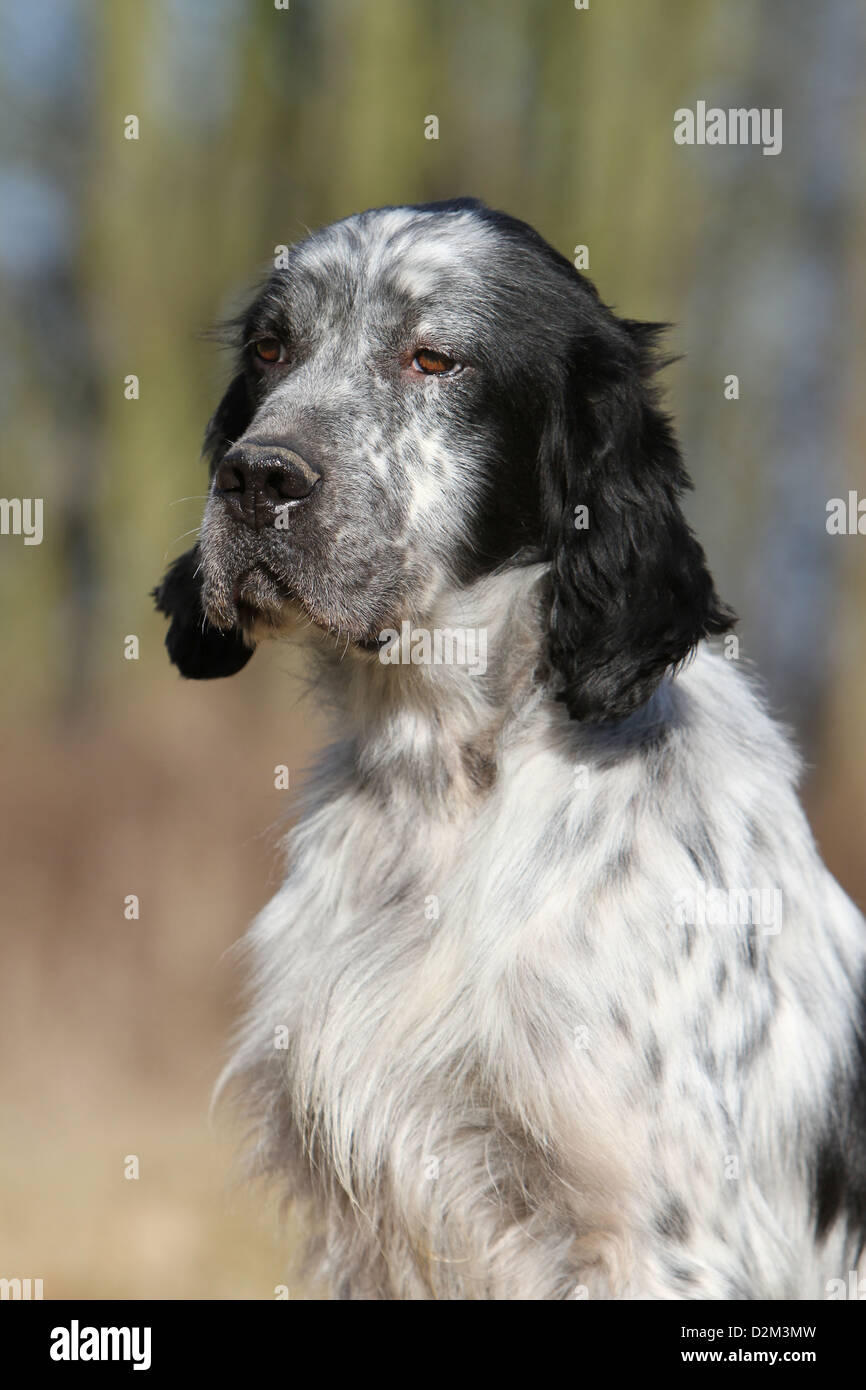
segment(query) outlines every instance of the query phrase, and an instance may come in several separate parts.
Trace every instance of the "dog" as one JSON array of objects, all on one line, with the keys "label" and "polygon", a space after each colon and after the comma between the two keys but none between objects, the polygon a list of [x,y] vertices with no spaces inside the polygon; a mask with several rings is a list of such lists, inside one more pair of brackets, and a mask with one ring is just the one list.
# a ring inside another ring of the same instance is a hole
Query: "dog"
[{"label": "dog", "polygon": [[262,638],[293,634],[307,645],[338,736],[311,774],[287,845],[287,876],[246,939],[251,1001],[225,1075],[252,1117],[255,1165],[311,1210],[307,1268],[338,1299],[814,1299],[858,1265],[866,1236],[865,921],[822,864],[797,798],[798,758],[734,659],[733,622],[680,507],[689,479],[653,383],[663,326],[615,317],[586,278],[525,223],[468,198],[354,215],[299,242],[232,328],[240,364],[205,434],[212,481],[198,542],[155,590],[171,658],[185,677],[213,678],[240,671]]}]

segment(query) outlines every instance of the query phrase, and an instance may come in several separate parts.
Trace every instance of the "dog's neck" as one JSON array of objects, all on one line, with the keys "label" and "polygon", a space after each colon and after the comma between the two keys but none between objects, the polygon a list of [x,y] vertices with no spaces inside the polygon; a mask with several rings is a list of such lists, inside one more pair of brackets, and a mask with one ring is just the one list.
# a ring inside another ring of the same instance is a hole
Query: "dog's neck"
[{"label": "dog's neck", "polygon": [[498,752],[511,727],[550,694],[544,648],[546,565],[534,564],[505,569],[465,587],[449,589],[433,602],[424,620],[403,621],[390,630],[378,652],[344,646],[319,634],[313,643],[341,735],[353,741],[355,768],[360,780],[383,796],[405,791],[450,813],[482,796],[496,783]]}]

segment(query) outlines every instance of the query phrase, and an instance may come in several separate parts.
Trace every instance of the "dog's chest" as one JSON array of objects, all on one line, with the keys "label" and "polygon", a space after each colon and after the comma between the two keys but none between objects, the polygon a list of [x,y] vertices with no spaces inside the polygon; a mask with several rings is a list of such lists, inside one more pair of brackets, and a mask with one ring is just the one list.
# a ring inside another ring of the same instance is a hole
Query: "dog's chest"
[{"label": "dog's chest", "polygon": [[[596,885],[616,873],[617,846],[607,848],[596,809],[587,805],[584,827],[570,774],[552,762],[513,777],[505,790],[462,817],[437,817],[410,803],[377,802],[356,792],[342,793],[296,830],[288,879],[260,922],[271,976],[272,1025],[283,1030],[296,1103],[335,1131],[362,1118],[387,1123],[412,1111],[415,1125],[448,1111],[454,1118],[480,1104],[507,1107],[515,1066],[531,1062],[549,1087],[559,1074],[590,1103],[594,1091],[625,1095],[632,1086],[636,1049],[621,1021],[629,1011],[629,994],[642,999],[652,962],[630,951],[614,881],[602,895]],[[673,964],[655,961],[660,974]]]}]

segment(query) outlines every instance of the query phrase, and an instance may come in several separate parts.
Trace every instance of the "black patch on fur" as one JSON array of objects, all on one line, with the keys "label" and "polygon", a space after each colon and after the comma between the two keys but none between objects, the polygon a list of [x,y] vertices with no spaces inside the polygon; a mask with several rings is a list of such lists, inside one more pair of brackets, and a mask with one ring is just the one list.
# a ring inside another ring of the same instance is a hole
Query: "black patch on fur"
[{"label": "black patch on fur", "polygon": [[657,1216],[655,1222],[656,1230],[665,1238],[683,1243],[688,1239],[690,1224],[685,1205],[676,1197],[671,1197],[664,1208]]},{"label": "black patch on fur", "polygon": [[858,1263],[866,1244],[866,974],[861,984],[859,1012],[854,1024],[850,1047],[850,1065],[844,1074],[837,1075],[828,1104],[824,1132],[817,1146],[813,1162],[813,1188],[816,1232],[819,1238],[825,1236],[837,1219],[845,1220],[854,1263]]},{"label": "black patch on fur", "polygon": [[495,783],[497,776],[497,764],[494,756],[474,744],[464,744],[461,748],[461,760],[468,779],[477,790],[482,792],[489,791]]},{"label": "black patch on fur", "polygon": [[715,1054],[705,1042],[698,1047],[696,1055],[700,1066],[707,1076],[712,1080],[716,1080],[718,1075],[718,1064]]},{"label": "black patch on fur", "polygon": [[629,1042],[633,1041],[633,1035],[630,1023],[626,1015],[619,1005],[615,1005],[611,1010],[611,1018],[614,1025],[618,1032]]},{"label": "black patch on fur", "polygon": [[628,841],[621,844],[615,856],[608,860],[603,871],[603,878],[607,887],[615,889],[621,887],[633,868],[635,860],[635,850],[633,841]]},{"label": "black patch on fur", "polygon": [[709,837],[703,829],[689,832],[690,841],[683,839],[681,842],[698,873],[705,882],[708,888],[721,888],[723,884],[723,874],[721,864]]},{"label": "black patch on fur", "polygon": [[753,971],[758,970],[759,960],[759,953],[756,934],[758,928],[746,923],[745,932],[738,944],[738,952],[744,963]]},{"label": "black patch on fur", "polygon": [[157,609],[171,619],[165,643],[171,660],[183,676],[190,679],[210,679],[230,676],[243,668],[252,656],[254,648],[246,644],[239,632],[223,633],[207,621],[202,605],[201,580],[197,573],[200,559],[197,546],[177,559],[169,568],[161,584],[151,592]]},{"label": "black patch on fur", "polygon": [[656,1082],[660,1081],[662,1077],[664,1069],[664,1062],[660,1047],[657,1039],[653,1036],[645,1051],[647,1064],[651,1078]]},{"label": "black patch on fur", "polygon": [[750,1032],[749,1036],[737,1047],[735,1055],[735,1066],[738,1071],[743,1071],[766,1046],[770,1036],[771,1028],[771,1017],[768,1015],[763,1018],[758,1026]]}]

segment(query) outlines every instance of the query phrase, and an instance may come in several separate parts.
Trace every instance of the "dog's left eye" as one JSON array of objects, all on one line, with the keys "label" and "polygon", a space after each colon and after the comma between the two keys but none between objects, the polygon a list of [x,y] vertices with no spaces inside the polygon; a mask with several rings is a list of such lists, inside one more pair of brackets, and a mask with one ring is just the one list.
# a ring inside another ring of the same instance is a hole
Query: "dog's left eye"
[{"label": "dog's left eye", "polygon": [[462,370],[462,365],[452,358],[444,354],[431,349],[421,348],[416,353],[412,365],[416,370],[426,375],[452,375]]},{"label": "dog's left eye", "polygon": [[263,362],[270,364],[286,361],[287,357],[287,349],[278,339],[271,337],[266,337],[256,341],[253,346],[256,357]]}]

